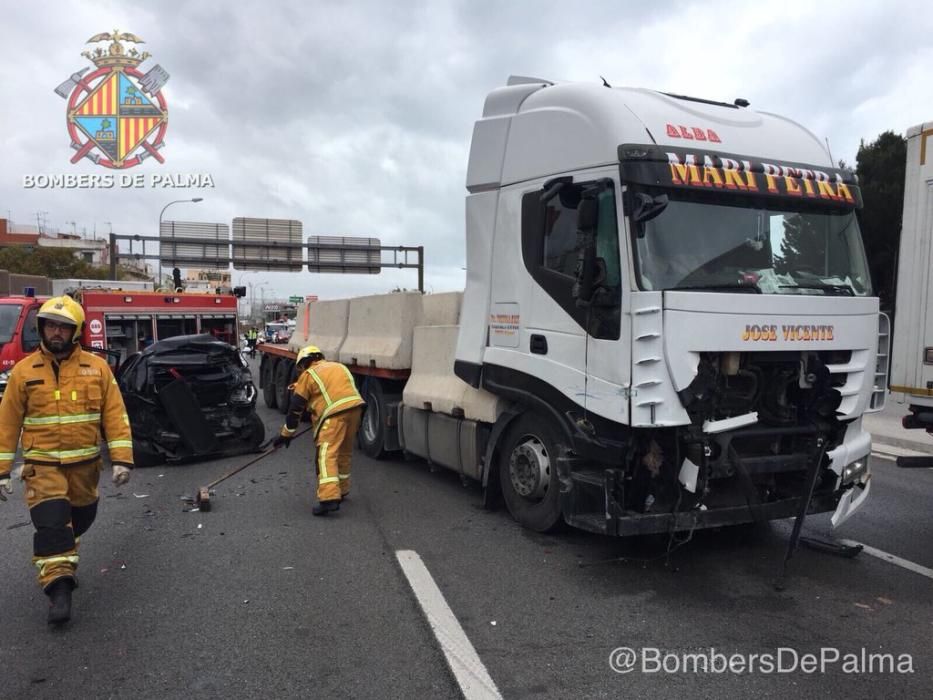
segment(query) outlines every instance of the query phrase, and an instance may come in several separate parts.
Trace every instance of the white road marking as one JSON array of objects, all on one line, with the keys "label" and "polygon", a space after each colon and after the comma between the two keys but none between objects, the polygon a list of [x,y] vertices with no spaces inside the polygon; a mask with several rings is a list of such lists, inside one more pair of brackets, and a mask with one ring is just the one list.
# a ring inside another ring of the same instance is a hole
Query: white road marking
[{"label": "white road marking", "polygon": [[501,700],[502,696],[463,630],[438,587],[417,552],[408,550],[396,551],[397,559],[425,615],[466,700]]},{"label": "white road marking", "polygon": [[[930,452],[923,452],[883,443],[872,443],[872,455],[884,459],[895,461],[897,457],[926,457],[930,456]],[[927,468],[932,471],[933,468]]]},{"label": "white road marking", "polygon": [[851,540],[841,538],[840,543],[850,546],[856,546],[861,545],[864,552],[883,560],[924,576],[933,580],[933,569],[928,568],[897,556],[872,547],[868,545]]}]

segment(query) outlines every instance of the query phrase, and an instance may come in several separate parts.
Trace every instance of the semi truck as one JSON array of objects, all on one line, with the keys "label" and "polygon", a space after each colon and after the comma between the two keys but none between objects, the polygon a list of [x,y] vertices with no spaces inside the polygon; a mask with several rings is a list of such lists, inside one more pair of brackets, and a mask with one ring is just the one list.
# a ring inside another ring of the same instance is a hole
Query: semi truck
[{"label": "semi truck", "polygon": [[[909,405],[909,412],[903,419],[903,426],[908,429],[924,429],[933,435],[933,271],[933,135],[933,121],[908,129],[903,214],[898,260],[897,305],[894,327],[890,389],[897,403]],[[933,457],[898,459],[903,466],[933,466]]]},{"label": "semi truck", "polygon": [[851,516],[869,497],[871,437],[862,427],[863,414],[884,408],[888,325],[872,289],[855,211],[862,201],[854,174],[836,167],[825,142],[791,119],[750,109],[745,99],[730,103],[642,89],[514,77],[487,96],[482,116],[474,125],[466,179],[466,284],[463,292],[424,295],[407,292],[307,303],[298,309],[296,330],[287,347],[261,347],[260,384],[266,405],[286,410],[296,351],[308,343],[350,367],[367,403],[358,442],[373,458],[401,450],[481,482],[487,506],[502,502],[524,527],[543,532],[564,524],[613,536],[690,530],[831,511],[834,526]]}]

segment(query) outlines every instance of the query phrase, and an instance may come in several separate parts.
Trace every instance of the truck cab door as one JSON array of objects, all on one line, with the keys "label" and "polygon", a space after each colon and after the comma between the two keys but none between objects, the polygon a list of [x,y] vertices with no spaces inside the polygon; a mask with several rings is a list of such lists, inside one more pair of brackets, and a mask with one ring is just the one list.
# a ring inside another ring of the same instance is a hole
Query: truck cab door
[{"label": "truck cab door", "polygon": [[[526,326],[530,362],[543,368],[536,375],[547,381],[580,407],[616,422],[628,422],[628,399],[625,391],[629,369],[629,353],[623,340],[621,307],[623,283],[616,195],[617,184],[604,172],[548,180],[541,189],[524,194],[522,204],[522,243],[525,266],[534,280]],[[581,213],[588,208],[591,221],[581,229]],[[588,235],[590,243],[589,255],[581,248]]]}]

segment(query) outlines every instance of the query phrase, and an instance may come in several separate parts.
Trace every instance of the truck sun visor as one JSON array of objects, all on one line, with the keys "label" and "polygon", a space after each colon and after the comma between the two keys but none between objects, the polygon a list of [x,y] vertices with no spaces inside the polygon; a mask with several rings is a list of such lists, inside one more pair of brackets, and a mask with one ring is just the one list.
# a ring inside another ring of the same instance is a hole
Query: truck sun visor
[{"label": "truck sun visor", "polygon": [[722,153],[707,150],[648,145],[625,144],[618,147],[622,178],[629,183],[693,191],[716,191],[760,197],[776,197],[835,207],[862,208],[862,199],[855,174],[850,171],[807,164],[773,160],[766,161],[748,156]]}]

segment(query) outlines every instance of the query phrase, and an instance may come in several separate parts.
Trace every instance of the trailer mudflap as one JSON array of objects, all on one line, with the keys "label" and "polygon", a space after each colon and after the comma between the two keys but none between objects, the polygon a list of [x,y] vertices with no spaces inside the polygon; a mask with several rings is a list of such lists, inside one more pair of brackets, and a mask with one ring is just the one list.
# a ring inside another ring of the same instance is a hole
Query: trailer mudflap
[{"label": "trailer mudflap", "polygon": [[197,397],[189,385],[183,380],[175,379],[161,388],[158,395],[165,412],[176,428],[184,443],[188,445],[195,455],[204,455],[219,452],[219,447],[217,437],[205,418]]}]

